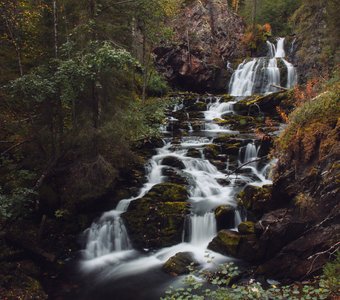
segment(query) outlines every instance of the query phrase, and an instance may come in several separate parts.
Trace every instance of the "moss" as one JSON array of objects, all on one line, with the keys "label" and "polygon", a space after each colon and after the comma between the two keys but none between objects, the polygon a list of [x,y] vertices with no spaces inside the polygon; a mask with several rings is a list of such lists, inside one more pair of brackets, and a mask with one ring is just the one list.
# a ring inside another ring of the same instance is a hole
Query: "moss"
[{"label": "moss", "polygon": [[188,203],[184,202],[162,201],[157,201],[153,198],[146,196],[141,199],[134,201],[128,211],[122,215],[133,244],[137,248],[159,248],[173,245],[181,241],[185,218],[189,211]]},{"label": "moss", "polygon": [[214,143],[226,143],[230,141],[232,139],[236,137],[237,137],[237,135],[231,134],[224,134],[214,139]]},{"label": "moss", "polygon": [[272,186],[270,185],[266,185],[262,187],[258,187],[250,185],[247,185],[244,190],[240,192],[237,196],[237,200],[239,205],[251,211],[257,215],[260,215],[268,208],[266,207],[271,200],[272,194]]},{"label": "moss", "polygon": [[188,198],[188,192],[185,186],[173,183],[163,183],[155,185],[147,194],[146,197],[147,197],[154,201],[171,202],[183,202],[187,200]]},{"label": "moss", "polygon": [[206,158],[216,158],[220,153],[220,147],[218,145],[212,144],[210,144],[205,146],[204,151],[203,151]]},{"label": "moss", "polygon": [[217,236],[209,245],[209,249],[223,254],[230,255],[236,257],[237,255],[238,249],[242,236],[237,232],[232,231],[228,230],[223,230],[219,231]]},{"label": "moss", "polygon": [[327,157],[332,149],[335,149],[338,142],[338,133],[340,126],[339,122],[340,114],[340,82],[336,82],[329,87],[323,92],[313,99],[305,103],[289,115],[288,125],[276,142],[276,154],[279,159],[279,164],[293,163],[294,159],[299,166],[314,160],[322,160]]},{"label": "moss", "polygon": [[238,231],[242,234],[254,234],[255,232],[255,223],[250,221],[246,221],[241,223],[240,223],[238,227]]}]

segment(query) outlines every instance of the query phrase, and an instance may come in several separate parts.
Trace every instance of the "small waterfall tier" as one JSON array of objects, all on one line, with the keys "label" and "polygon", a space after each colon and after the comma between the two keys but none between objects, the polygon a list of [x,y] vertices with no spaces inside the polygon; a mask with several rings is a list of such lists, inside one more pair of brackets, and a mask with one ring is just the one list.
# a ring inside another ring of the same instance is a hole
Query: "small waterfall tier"
[{"label": "small waterfall tier", "polygon": [[244,60],[233,74],[229,86],[229,93],[234,96],[250,96],[254,94],[270,94],[279,90],[274,86],[280,86],[288,88],[292,88],[297,82],[297,75],[295,67],[285,59],[286,56],[284,46],[285,38],[278,38],[276,45],[268,41],[267,40],[268,50],[268,57],[253,58],[249,60]]}]

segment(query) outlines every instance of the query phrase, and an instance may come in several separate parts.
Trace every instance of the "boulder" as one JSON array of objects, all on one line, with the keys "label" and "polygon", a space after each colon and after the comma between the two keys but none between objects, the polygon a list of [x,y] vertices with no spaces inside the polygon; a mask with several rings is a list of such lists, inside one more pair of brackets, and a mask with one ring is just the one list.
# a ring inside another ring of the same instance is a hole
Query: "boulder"
[{"label": "boulder", "polygon": [[188,149],[186,156],[196,158],[201,158],[201,156],[202,156],[200,151],[199,150],[194,148],[189,148],[191,149]]},{"label": "boulder", "polygon": [[158,202],[146,196],[141,199],[136,200],[128,211],[122,214],[122,217],[126,226],[131,241],[134,247],[137,249],[149,248],[154,249],[171,246],[181,242],[185,219],[189,211],[188,203],[184,202]]},{"label": "boulder", "polygon": [[187,179],[180,174],[181,172],[175,169],[171,168],[163,168],[162,171],[162,175],[166,176],[167,178],[167,182],[176,184],[181,185],[188,185],[188,183]]},{"label": "boulder", "polygon": [[197,261],[193,258],[193,254],[189,252],[179,252],[174,256],[168,259],[165,263],[162,268],[165,272],[176,276],[178,275],[187,274],[190,272],[188,267],[193,264],[198,265]]},{"label": "boulder", "polygon": [[241,222],[238,226],[238,229],[239,233],[244,234],[254,234],[255,232],[255,223],[250,221],[243,221],[245,222]]},{"label": "boulder", "polygon": [[185,169],[185,166],[183,162],[178,158],[174,156],[166,156],[162,161],[162,165],[165,165],[180,169]]},{"label": "boulder", "polygon": [[215,216],[218,230],[225,229],[229,229],[234,227],[235,223],[235,208],[229,205],[224,205],[217,207],[215,210]]},{"label": "boulder", "polygon": [[236,257],[238,254],[238,250],[240,242],[242,237],[238,232],[229,230],[222,230],[220,231],[219,231],[217,236],[209,243],[208,247],[209,249],[222,254],[225,255]]},{"label": "boulder", "polygon": [[193,103],[185,109],[187,109],[189,111],[206,111],[207,109],[207,105],[206,103],[201,101],[196,101],[198,102]]},{"label": "boulder", "polygon": [[205,156],[206,159],[216,159],[220,153],[220,147],[218,145],[212,144],[210,144],[205,146],[203,152]]},{"label": "boulder", "polygon": [[238,232],[230,230],[221,230],[216,237],[212,240],[208,246],[209,249],[224,255],[230,256],[252,262],[260,260],[264,253],[264,249],[259,242],[254,234],[247,235],[243,235]]},{"label": "boulder", "polygon": [[246,209],[251,211],[255,216],[261,217],[265,212],[270,210],[272,202],[272,185],[265,185],[262,187],[258,187],[249,185],[244,188],[244,190],[237,195],[238,204]]},{"label": "boulder", "polygon": [[[185,186],[179,184],[171,183],[162,183],[155,185],[146,195],[146,196],[154,201],[161,202],[184,202],[188,200],[188,192]],[[135,202],[134,202],[130,205],[134,205]]]}]

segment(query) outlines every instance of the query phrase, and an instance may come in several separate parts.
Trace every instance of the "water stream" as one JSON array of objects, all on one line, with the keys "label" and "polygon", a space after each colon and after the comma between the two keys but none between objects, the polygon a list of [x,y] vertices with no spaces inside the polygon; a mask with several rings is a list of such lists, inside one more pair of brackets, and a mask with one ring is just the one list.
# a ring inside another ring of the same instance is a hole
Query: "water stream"
[{"label": "water stream", "polygon": [[[205,101],[208,107],[202,114],[202,118],[190,118],[185,102],[181,101],[171,109],[169,116],[168,125],[161,129],[164,135],[164,146],[158,149],[156,153],[149,161],[146,167],[147,182],[136,197],[121,200],[115,209],[104,213],[84,234],[86,238],[86,244],[80,264],[80,269],[83,275],[88,277],[92,283],[87,289],[82,299],[107,299],[113,295],[118,299],[132,299],[135,289],[142,280],[145,284],[146,276],[151,280],[145,288],[145,295],[140,295],[137,299],[158,299],[168,285],[174,279],[161,271],[162,265],[170,258],[179,252],[191,252],[202,268],[212,266],[211,262],[207,262],[207,255],[214,256],[214,264],[233,259],[213,252],[207,249],[209,242],[218,234],[214,210],[219,206],[228,205],[235,208],[234,229],[242,220],[241,213],[237,210],[236,195],[245,185],[250,184],[259,186],[271,183],[268,174],[270,167],[270,162],[261,166],[256,162],[249,163],[243,167],[245,171],[240,174],[229,174],[230,164],[234,163],[234,168],[256,159],[259,153],[255,138],[251,133],[240,133],[231,129],[227,126],[218,125],[214,120],[219,119],[226,115],[235,116],[234,106],[240,98],[235,97],[234,101],[224,102],[222,97],[200,97],[199,101]],[[182,242],[173,246],[157,250],[149,249],[142,251],[135,250],[121,215],[128,210],[132,201],[137,201],[147,194],[153,186],[166,181],[167,177],[162,175],[163,168],[169,168],[163,164],[163,159],[170,156],[184,163],[184,169],[180,171],[189,181],[189,193],[190,213],[187,217],[186,225],[182,234],[183,238]],[[272,84],[280,84],[280,71],[277,65],[277,60],[282,59],[290,73],[287,85],[292,86],[295,82],[294,67],[284,60],[284,39],[279,39],[276,48],[274,44],[268,43],[268,48],[271,55],[270,59],[258,58],[241,64],[234,73],[230,86],[231,95],[244,96],[253,94],[256,86],[261,86],[262,93],[268,93],[272,91]],[[211,159],[207,159],[203,154],[201,158],[194,158],[187,155],[189,150],[193,148],[199,150],[202,155],[206,146],[214,144],[214,139],[224,134],[236,134],[243,143],[235,162],[232,158],[226,155],[220,157],[220,161],[227,163],[225,168],[218,168]],[[188,129],[183,135],[183,129],[179,132],[175,130],[177,122],[182,122],[174,116],[175,112],[186,110]],[[194,130],[192,125],[199,120],[204,125]],[[221,183],[228,177],[229,184]],[[174,138],[176,138],[176,147],[173,147]],[[181,141],[178,145],[178,137]]]}]

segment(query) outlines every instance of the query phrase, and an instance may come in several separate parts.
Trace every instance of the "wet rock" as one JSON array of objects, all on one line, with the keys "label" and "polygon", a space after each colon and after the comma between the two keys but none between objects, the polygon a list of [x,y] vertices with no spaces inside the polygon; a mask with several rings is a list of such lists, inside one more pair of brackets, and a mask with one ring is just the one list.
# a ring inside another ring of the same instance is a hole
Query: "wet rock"
[{"label": "wet rock", "polygon": [[224,186],[228,186],[231,182],[229,179],[225,178],[226,179],[219,178],[218,180],[217,178],[217,182],[221,185]]},{"label": "wet rock", "polygon": [[187,110],[190,111],[206,111],[207,109],[207,104],[205,102],[199,101],[197,102],[196,102],[187,107]]},{"label": "wet rock", "polygon": [[183,162],[178,158],[174,156],[166,156],[162,161],[162,165],[170,166],[176,168],[181,169],[185,169],[185,166]]},{"label": "wet rock", "polygon": [[166,181],[170,183],[173,183],[181,185],[188,185],[188,182],[186,178],[182,176],[181,175],[178,171],[172,168],[164,168],[162,171],[162,175],[167,176],[167,180]]},{"label": "wet rock", "polygon": [[242,222],[238,225],[238,229],[239,233],[244,234],[254,234],[255,232],[255,223],[250,221],[244,221],[246,222]]},{"label": "wet rock", "polygon": [[250,262],[258,260],[263,254],[263,249],[254,234],[247,235],[243,235],[238,232],[230,230],[221,230],[208,246],[209,249],[222,254],[225,255],[246,260]]},{"label": "wet rock", "polygon": [[220,153],[220,147],[218,145],[210,144],[205,146],[203,152],[205,156],[206,159],[213,159],[217,158]]},{"label": "wet rock", "polygon": [[217,144],[222,144],[230,142],[230,140],[232,140],[237,136],[234,134],[224,134],[220,136],[219,136],[215,138],[214,138],[213,142]]},{"label": "wet rock", "polygon": [[204,121],[193,121],[195,122],[191,122],[192,127],[194,131],[199,131],[203,129],[204,129],[205,123]]},{"label": "wet rock", "polygon": [[[179,184],[169,183],[161,183],[156,185],[145,195],[149,198],[150,198],[155,201],[170,202],[183,202],[188,200],[188,192],[185,186]],[[135,204],[133,202],[131,205]]]},{"label": "wet rock", "polygon": [[161,269],[167,273],[172,274],[176,276],[178,275],[187,274],[190,272],[188,267],[193,264],[196,265],[198,264],[196,260],[193,258],[193,254],[189,252],[179,252],[174,256],[168,259]]},{"label": "wet rock", "polygon": [[219,170],[225,170],[226,168],[226,163],[220,160],[210,160],[211,164],[212,164]]},{"label": "wet rock", "polygon": [[251,212],[259,217],[265,212],[270,210],[273,202],[272,197],[272,185],[266,185],[262,187],[258,187],[249,185],[244,188],[244,190],[238,194],[237,199],[239,205],[251,211]]},{"label": "wet rock", "polygon": [[187,202],[158,202],[148,196],[143,197],[143,198],[136,200],[128,211],[122,214],[122,217],[126,226],[129,236],[134,248],[139,249],[147,248],[154,249],[171,246],[181,242],[185,219],[186,215],[189,213],[189,208]]},{"label": "wet rock", "polygon": [[235,208],[229,205],[224,205],[217,207],[215,210],[215,216],[218,230],[225,229],[229,229],[234,227],[235,223]]},{"label": "wet rock", "polygon": [[201,156],[202,156],[200,151],[199,150],[194,148],[190,148],[187,153],[186,156],[196,158],[201,158]]},{"label": "wet rock", "polygon": [[256,95],[252,96],[240,101],[238,104],[243,106],[245,105],[248,109],[253,106],[256,105],[261,112],[270,113],[276,113],[276,108],[277,106],[281,106],[285,108],[290,106],[291,99],[293,98],[293,92],[291,91],[287,91],[285,92],[279,92],[270,94],[263,96]]},{"label": "wet rock", "polygon": [[193,119],[203,119],[204,117],[204,112],[200,111],[190,111],[189,113],[189,117]]},{"label": "wet rock", "polygon": [[240,243],[241,237],[241,236],[238,232],[229,230],[222,230],[220,231],[219,231],[217,236],[212,240],[208,246],[208,250],[209,249],[222,254],[231,256],[236,257],[238,252],[238,247]]}]

